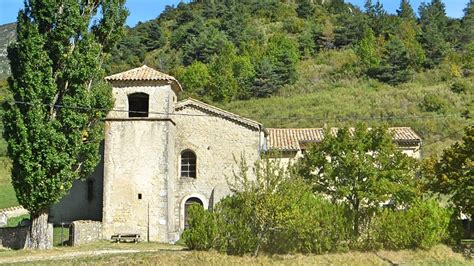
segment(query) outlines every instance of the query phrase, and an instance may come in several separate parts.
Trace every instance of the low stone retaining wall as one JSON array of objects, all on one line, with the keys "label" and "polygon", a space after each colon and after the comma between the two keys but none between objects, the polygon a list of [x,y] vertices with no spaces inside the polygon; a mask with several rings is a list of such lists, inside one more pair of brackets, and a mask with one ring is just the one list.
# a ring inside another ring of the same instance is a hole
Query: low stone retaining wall
[{"label": "low stone retaining wall", "polygon": [[0,246],[7,248],[16,249],[23,249],[26,245],[26,243],[29,231],[29,226],[26,226],[22,227],[0,228]]},{"label": "low stone retaining wall", "polygon": [[[19,226],[17,227],[12,227],[0,228],[0,247],[8,248],[13,249],[24,249],[27,245],[28,238],[30,227],[28,226]],[[49,237],[48,236],[49,243],[46,244],[50,249],[53,245],[53,224],[48,224],[48,229],[47,229]]]},{"label": "low stone retaining wall", "polygon": [[79,221],[74,221],[71,225],[71,236],[70,240],[72,246],[76,246],[97,241],[102,239],[102,223],[98,221],[81,220]]}]

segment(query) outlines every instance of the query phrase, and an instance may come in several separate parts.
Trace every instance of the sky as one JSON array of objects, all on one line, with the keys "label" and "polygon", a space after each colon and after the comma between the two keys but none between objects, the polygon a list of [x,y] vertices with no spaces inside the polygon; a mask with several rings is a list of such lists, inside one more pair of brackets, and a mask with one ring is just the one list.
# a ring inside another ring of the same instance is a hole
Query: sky
[{"label": "sky", "polygon": [[[140,21],[144,22],[157,17],[164,9],[165,5],[176,5],[184,0],[127,0],[127,7],[130,11],[130,15],[127,20],[127,25],[134,26]],[[0,0],[0,25],[17,21],[16,20],[18,10],[23,7],[23,0]],[[469,0],[444,0],[448,16],[458,18],[463,17],[463,10],[466,6]],[[387,11],[391,13],[395,12],[399,5],[400,0],[381,0],[382,3]],[[417,10],[420,3],[424,1],[428,2],[430,0],[410,0],[411,3],[415,10]],[[349,2],[363,7],[365,0],[345,0]],[[183,2],[188,2],[188,0]]]}]

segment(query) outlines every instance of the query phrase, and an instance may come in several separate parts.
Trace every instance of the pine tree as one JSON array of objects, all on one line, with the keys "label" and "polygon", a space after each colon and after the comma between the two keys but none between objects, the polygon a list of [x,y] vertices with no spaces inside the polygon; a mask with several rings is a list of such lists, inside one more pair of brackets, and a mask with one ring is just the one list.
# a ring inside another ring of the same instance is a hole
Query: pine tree
[{"label": "pine tree", "polygon": [[384,51],[380,65],[370,70],[369,75],[376,78],[381,81],[394,85],[406,82],[412,77],[414,72],[410,64],[412,59],[408,50],[405,46],[403,42],[396,36],[391,36],[385,47]]},{"label": "pine tree", "polygon": [[470,43],[474,41],[474,0],[470,0],[465,9],[464,10],[464,16],[462,20],[462,35],[463,35],[462,39],[463,43],[467,46]]},{"label": "pine tree", "polygon": [[277,35],[272,37],[271,37],[268,43],[267,54],[268,57],[271,61],[274,68],[275,73],[278,78],[278,85],[281,86],[294,83],[297,79],[297,75],[296,66],[299,60],[299,52],[296,44],[292,40],[287,37],[283,35]]},{"label": "pine tree", "polygon": [[365,5],[366,11],[366,12],[369,17],[370,26],[371,26],[376,36],[384,35],[385,34],[389,32],[390,25],[388,13],[385,10],[382,3],[378,0],[374,5],[371,0],[367,0]]},{"label": "pine tree", "polygon": [[269,59],[265,58],[260,62],[255,78],[254,83],[252,87],[252,94],[256,97],[267,97],[274,93],[278,90],[277,77],[275,73],[272,65]]},{"label": "pine tree", "polygon": [[[110,88],[103,80],[104,72],[101,68],[105,53],[109,52],[121,35],[127,12],[124,6],[124,0],[96,1],[48,1],[28,0],[19,12],[17,22],[17,41],[8,48],[12,76],[9,80],[9,88],[15,102],[5,104],[3,121],[5,127],[4,136],[8,143],[8,153],[12,161],[12,181],[19,203],[31,212],[32,222],[28,244],[30,248],[50,248],[52,239],[48,239],[47,226],[49,207],[59,201],[69,190],[76,179],[88,177],[95,168],[100,159],[99,145],[103,138],[103,120],[113,103]],[[97,22],[90,26],[91,20],[98,18]],[[96,17],[100,9],[101,15]]]},{"label": "pine tree", "polygon": [[416,20],[415,12],[414,11],[409,1],[410,0],[401,0],[399,9],[397,10],[397,14],[399,18],[410,20]]},{"label": "pine tree", "polygon": [[429,68],[439,64],[449,50],[450,46],[446,39],[448,23],[448,18],[446,15],[444,4],[439,0],[433,0],[428,4],[422,3],[419,8],[420,18],[420,23],[422,31],[420,42],[427,53],[427,62]]},{"label": "pine tree", "polygon": [[305,18],[305,19],[310,17],[313,16],[315,9],[315,8],[311,1],[309,0],[302,0],[298,3],[297,10],[296,8],[297,13],[300,18]]}]

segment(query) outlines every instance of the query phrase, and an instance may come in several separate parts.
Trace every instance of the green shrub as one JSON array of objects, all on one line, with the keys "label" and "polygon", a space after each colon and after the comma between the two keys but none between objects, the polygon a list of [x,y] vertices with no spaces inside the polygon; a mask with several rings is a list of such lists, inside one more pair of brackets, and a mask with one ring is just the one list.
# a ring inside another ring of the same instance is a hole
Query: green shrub
[{"label": "green shrub", "polygon": [[222,252],[233,255],[242,255],[248,253],[253,253],[256,249],[258,245],[258,239],[252,227],[251,214],[252,210],[246,206],[249,205],[244,204],[244,200],[241,195],[233,195],[221,200],[214,210],[217,218],[218,223],[219,233],[215,243],[215,248]]},{"label": "green shrub", "polygon": [[455,93],[464,93],[468,91],[469,89],[470,84],[467,81],[463,80],[456,80],[451,86],[451,91]]},{"label": "green shrub", "polygon": [[395,211],[387,209],[375,217],[373,225],[373,241],[386,249],[397,250],[409,248],[415,248],[428,249],[441,242],[446,239],[450,222],[451,212],[439,206],[437,202],[432,199],[427,201],[417,201],[413,206],[406,210],[401,210]]},{"label": "green shrub", "polygon": [[305,192],[291,207],[284,217],[284,221],[282,221],[279,228],[271,233],[268,243],[269,245],[265,247],[266,251],[272,253],[308,253],[319,254],[347,250],[347,241],[349,234],[350,223],[346,218],[343,207],[332,203],[310,192]]},{"label": "green shrub", "polygon": [[436,94],[429,94],[425,96],[420,104],[420,107],[423,111],[432,112],[444,113],[447,105],[446,101],[438,95]]},{"label": "green shrub", "polygon": [[214,216],[212,212],[206,210],[198,204],[192,204],[189,208],[189,228],[184,231],[182,237],[186,245],[189,249],[196,250],[208,250],[212,248],[215,239],[217,235],[217,224]]}]

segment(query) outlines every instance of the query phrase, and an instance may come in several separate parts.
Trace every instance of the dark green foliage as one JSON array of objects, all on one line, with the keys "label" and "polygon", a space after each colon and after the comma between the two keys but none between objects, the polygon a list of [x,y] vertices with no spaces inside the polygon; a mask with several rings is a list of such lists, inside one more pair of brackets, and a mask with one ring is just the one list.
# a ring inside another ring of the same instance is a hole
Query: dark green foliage
[{"label": "dark green foliage", "polygon": [[[12,181],[19,203],[31,212],[34,221],[40,215],[47,213],[49,207],[61,199],[70,189],[74,180],[90,175],[99,161],[99,145],[103,138],[103,120],[113,104],[110,87],[103,82],[104,72],[101,67],[105,56],[121,36],[123,24],[127,15],[123,0],[105,1],[39,1],[31,0],[25,2],[25,8],[19,12],[17,27],[17,42],[11,45],[8,50],[12,73],[9,82],[9,89],[16,103],[5,103],[3,121],[5,129],[4,136],[8,143],[8,154],[12,161]],[[32,247],[42,247],[43,243],[36,235],[32,225]],[[89,26],[99,9],[102,13],[95,24]]]},{"label": "dark green foliage", "polygon": [[212,248],[216,237],[217,237],[217,224],[214,217],[213,213],[204,210],[202,206],[198,204],[193,204],[188,208],[189,220],[189,228],[184,231],[182,237],[186,245],[189,248],[193,250],[208,250]]},{"label": "dark green foliage", "polygon": [[372,77],[376,78],[381,81],[394,85],[406,82],[406,81],[410,80],[414,73],[414,71],[411,66],[412,57],[410,53],[401,40],[397,36],[392,36],[386,45],[383,53],[381,61],[379,65],[370,69],[368,73]]},{"label": "dark green foliage", "polygon": [[195,61],[199,61],[205,63],[209,63],[213,55],[220,54],[222,53],[222,49],[232,44],[229,43],[225,34],[214,27],[205,27],[196,37],[192,37],[185,45],[184,49],[183,60],[184,65],[188,65]]},{"label": "dark green foliage", "polygon": [[438,202],[432,199],[425,201],[416,201],[406,210],[392,210],[386,209],[376,216],[373,221],[373,230],[372,234],[373,240],[380,248],[394,250],[422,248],[420,249],[428,249],[445,240],[448,236],[448,229],[450,222],[451,212],[447,209],[440,207]]},{"label": "dark green foliage", "polygon": [[367,32],[369,27],[366,15],[356,8],[352,7],[350,12],[346,9],[340,14],[336,15],[335,32],[335,47],[341,47],[358,43],[363,37],[365,32]]},{"label": "dark green foliage", "polygon": [[365,4],[366,13],[369,19],[369,23],[376,36],[384,35],[390,33],[390,27],[392,26],[390,22],[390,18],[388,14],[379,0],[377,0],[374,5],[371,0],[367,0]]},{"label": "dark green foliage", "polygon": [[398,17],[399,17],[406,20],[416,20],[416,16],[414,11],[409,1],[410,0],[401,0],[400,2],[400,6],[397,12]]},{"label": "dark green foliage", "polygon": [[[190,94],[205,100],[224,101],[254,97],[265,97],[277,94],[281,88],[293,84],[298,80],[297,65],[300,59],[310,60],[327,50],[356,47],[356,52],[370,30],[373,34],[370,44],[374,53],[360,54],[363,65],[353,65],[355,76],[372,77],[390,85],[408,82],[414,73],[446,63],[446,56],[456,49],[455,53],[468,51],[466,42],[470,35],[461,38],[462,32],[470,32],[470,4],[462,21],[445,17],[444,5],[438,0],[420,6],[420,20],[418,21],[408,0],[401,0],[397,15],[388,14],[380,1],[367,1],[365,13],[357,7],[341,0],[323,1],[302,0],[298,1],[269,1],[248,0],[244,1],[193,1],[189,3],[181,3],[176,7],[168,7],[157,19],[140,24],[130,30],[127,36],[113,53],[106,69],[110,72],[115,72],[138,66],[145,63],[171,75],[179,76],[183,68],[192,65],[195,61],[204,62],[209,70],[219,62],[219,67],[226,67],[234,69],[218,69],[223,76],[216,75],[218,80],[212,81],[203,94]],[[254,75],[248,75],[243,79],[234,75],[240,75],[233,64],[222,64],[226,59],[215,59],[226,55],[228,46],[234,47],[235,56],[249,57]],[[257,85],[269,83],[255,80],[257,72],[262,76],[269,76],[269,66],[262,62],[267,60],[271,63],[275,78],[271,85],[271,89],[263,88],[264,93],[255,93]],[[184,90],[188,90],[185,83]]]},{"label": "dark green foliage", "polygon": [[420,108],[425,111],[430,112],[444,113],[447,105],[447,102],[437,94],[429,94],[424,97],[422,102],[420,104]]},{"label": "dark green foliage", "polygon": [[271,95],[278,90],[278,84],[277,77],[273,68],[273,66],[267,58],[263,58],[258,67],[258,71],[256,74],[253,86],[252,87],[252,92],[253,96],[258,97],[267,97]]},{"label": "dark green foliage", "polygon": [[266,55],[274,67],[274,72],[278,80],[277,85],[280,86],[287,84],[293,84],[297,79],[296,65],[299,60],[299,52],[296,43],[290,39],[285,36],[281,35],[276,35],[271,38],[268,42],[268,46],[267,50]]},{"label": "dark green foliage", "polygon": [[474,2],[473,0],[469,0],[468,4],[464,10],[464,17],[462,18],[462,22],[461,26],[462,30],[461,32],[462,36],[462,40],[465,45],[470,43],[474,41]]},{"label": "dark green foliage", "polygon": [[307,19],[314,15],[315,8],[311,0],[301,0],[299,2],[296,10],[299,17]]},{"label": "dark green foliage", "polygon": [[444,4],[439,0],[432,0],[429,4],[423,3],[421,4],[419,9],[420,19],[420,24],[422,31],[420,42],[425,50],[427,55],[427,63],[430,68],[440,63],[443,58],[450,48],[450,43],[447,42],[448,26],[448,18],[446,15]]}]

